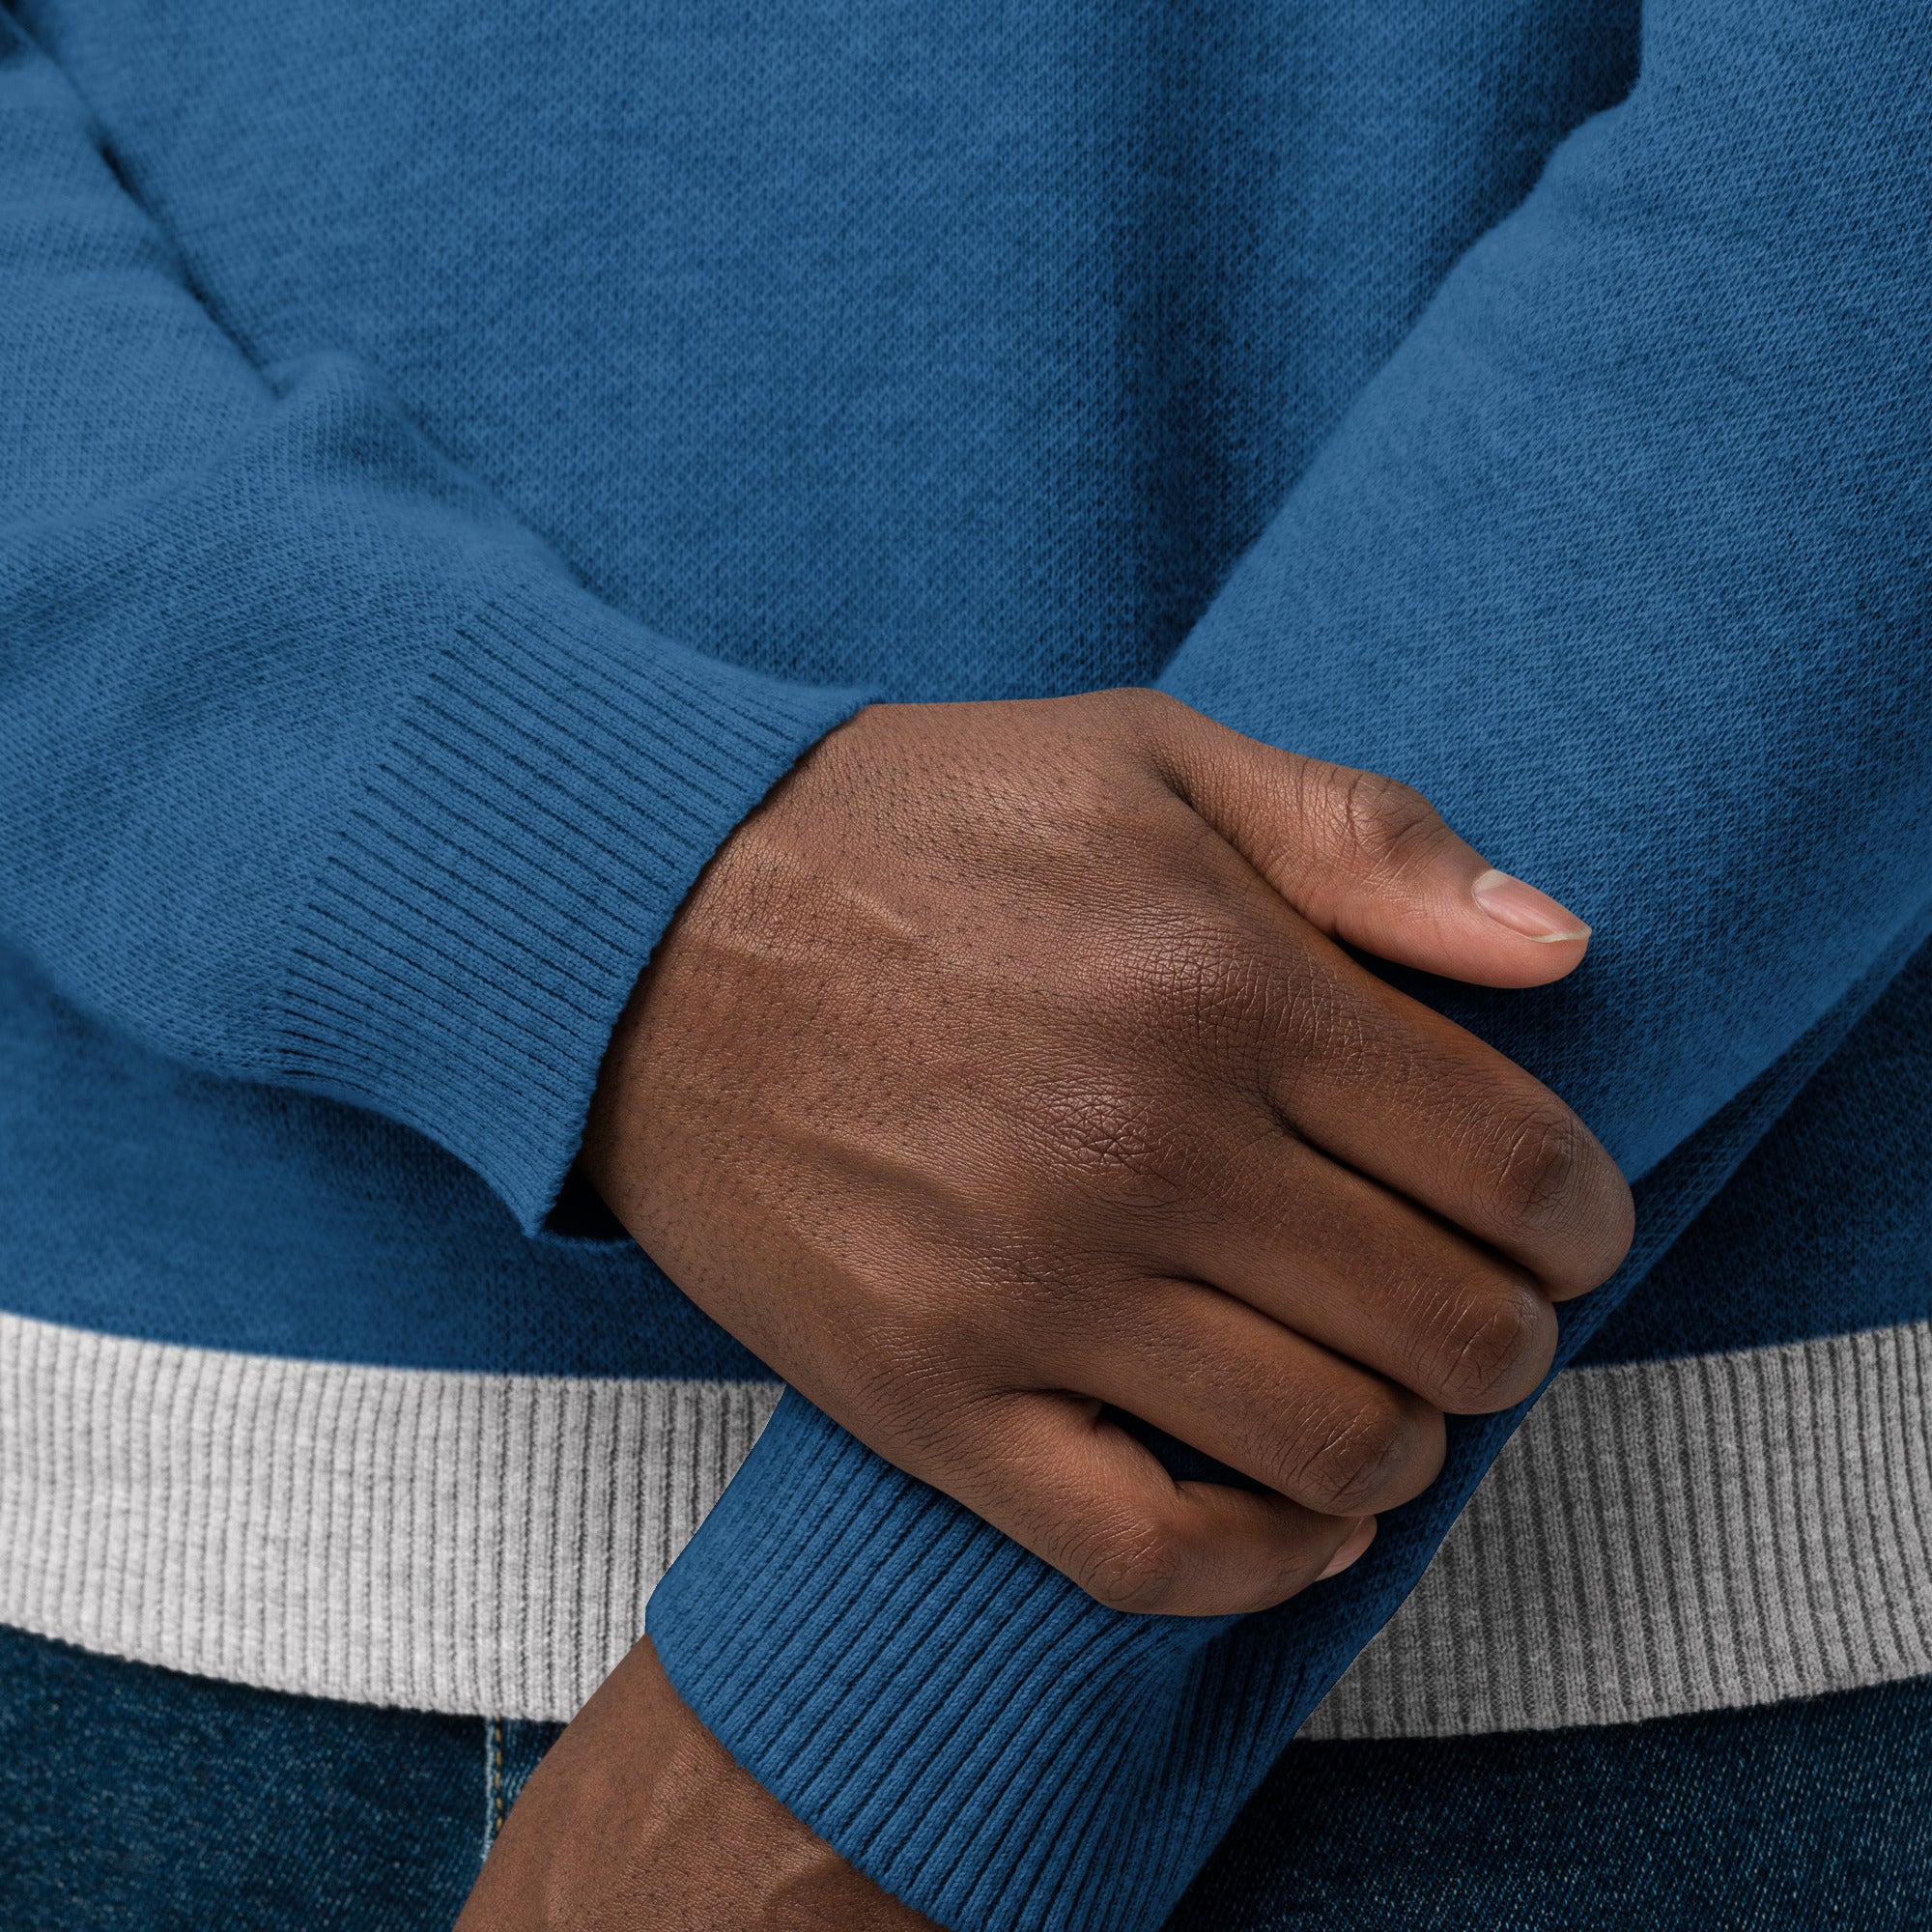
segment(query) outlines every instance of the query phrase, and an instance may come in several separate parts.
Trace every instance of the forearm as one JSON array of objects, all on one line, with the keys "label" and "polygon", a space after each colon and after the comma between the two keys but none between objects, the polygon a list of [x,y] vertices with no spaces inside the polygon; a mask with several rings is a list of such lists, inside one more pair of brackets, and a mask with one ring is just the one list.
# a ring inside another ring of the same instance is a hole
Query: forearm
[{"label": "forearm", "polygon": [[[1902,375],[1929,354],[1925,237],[1867,184],[1912,178],[1922,26],[1883,7],[1847,25],[1822,9],[1656,9],[1638,94],[1573,139],[1524,208],[1467,258],[1170,670],[1167,686],[1244,731],[1410,780],[1497,864],[1548,882],[1598,926],[1591,961],[1570,985],[1509,1001],[1420,989],[1550,1082],[1648,1181],[1630,1283],[1759,1134],[1909,952],[1932,865],[1920,584],[1929,473]],[[1507,1420],[1458,1427],[1438,1488],[1395,1517],[1349,1577],[1229,1632],[1112,1620],[788,1399],[743,1476],[653,1602],[652,1626],[675,1681],[736,1752],[852,1857],[961,1924],[1151,1924],[1305,1712],[1401,1598],[1507,1432]],[[879,1606],[840,1616],[811,1586],[821,1548],[875,1578]],[[799,1633],[764,1653],[732,1641],[738,1618]],[[911,1681],[920,1701],[903,1710],[874,1687]],[[813,1747],[828,1734],[845,1741],[836,1766]],[[938,1844],[910,1820],[947,1815]]]},{"label": "forearm", "polygon": [[1707,9],[1662,5],[1647,9],[1644,71],[1633,96],[1566,142],[1522,208],[1469,252],[1390,364],[1375,379],[1163,677],[1165,687],[1256,736],[1403,776],[1498,861],[1554,883],[1599,928],[1586,974],[1535,1001],[1502,1002],[1438,986],[1426,993],[1547,1080],[1584,1115],[1634,1178],[1650,1171],[1837,1005],[1932,898],[1932,768],[1921,602],[1932,469],[1909,374],[1932,356],[1932,252],[1884,186],[1913,178],[1924,34],[1903,9]]},{"label": "forearm", "polygon": [[932,1932],[931,1921],[892,1898],[856,1871],[741,1771],[677,1697],[646,1638],[639,1640],[553,1747],[511,1810],[460,1919],[456,1932],[543,1932],[543,1928],[598,1928],[601,1932],[790,1932],[820,1926],[849,1932]]},{"label": "forearm", "polygon": [[199,300],[162,230],[114,174],[100,133],[59,69],[0,16],[0,355],[9,383],[0,457],[0,929],[72,1000],[147,1044],[222,1074],[318,1091],[403,1121],[455,1152],[492,1182],[527,1229],[540,1225],[572,1156],[609,1032],[658,934],[712,850],[806,747],[861,699],[738,671],[681,648],[587,594],[511,512],[417,432],[366,361],[341,351],[261,370]]}]

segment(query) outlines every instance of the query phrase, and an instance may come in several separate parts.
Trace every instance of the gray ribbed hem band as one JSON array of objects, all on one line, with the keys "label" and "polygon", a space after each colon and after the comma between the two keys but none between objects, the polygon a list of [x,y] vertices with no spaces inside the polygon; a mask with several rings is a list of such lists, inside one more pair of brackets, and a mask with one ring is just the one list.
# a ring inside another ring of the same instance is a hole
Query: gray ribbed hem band
[{"label": "gray ribbed hem band", "polygon": [[1747,1351],[1574,1371],[1560,1377],[1493,1466],[1416,1590],[1303,1727],[1304,1738],[1451,1735],[1611,1722],[1763,1703],[1932,1673],[1932,1323],[1923,1323]]},{"label": "gray ribbed hem band", "polygon": [[777,1404],[778,1384],[571,1379],[375,1369],[145,1344],[0,1315],[0,1621],[110,1654],[270,1689],[447,1713],[567,1719],[643,1629],[646,1596],[717,1498]]},{"label": "gray ribbed hem band", "polygon": [[[512,1378],[308,1363],[132,1342],[0,1315],[0,1622],[123,1657],[288,1691],[472,1715],[568,1719],[642,1628],[648,1592],[713,1503],[773,1409],[776,1384]],[[1415,1593],[1313,1717],[1302,1735],[1325,1738],[1448,1734],[1605,1722],[1775,1700],[1932,1672],[1932,1323],[1786,1347],[1566,1373],[1506,1450]]]}]

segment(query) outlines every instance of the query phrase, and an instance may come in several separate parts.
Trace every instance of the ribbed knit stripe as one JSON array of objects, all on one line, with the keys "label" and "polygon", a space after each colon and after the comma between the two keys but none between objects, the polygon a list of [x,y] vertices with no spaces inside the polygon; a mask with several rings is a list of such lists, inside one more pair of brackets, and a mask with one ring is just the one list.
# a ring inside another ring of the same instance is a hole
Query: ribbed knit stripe
[{"label": "ribbed knit stripe", "polygon": [[[497,1377],[319,1364],[136,1342],[0,1315],[0,1621],[121,1656],[280,1690],[458,1713],[567,1719],[642,1627],[646,1598],[747,1454],[777,1402],[777,1384]],[[1922,1324],[1743,1353],[1572,1371],[1560,1378],[1486,1479],[1417,1590],[1303,1727],[1311,1738],[1414,1736],[1606,1722],[1768,1701],[1932,1672],[1932,1325]],[[972,1776],[998,1778],[1075,1704],[1096,1714],[1134,1652],[1131,1619],[1116,1637],[1037,1645],[1017,1689],[1034,1715],[969,1752]],[[944,1605],[914,1601],[919,1556],[947,1543],[947,1511],[934,1507],[919,1547],[868,1552],[864,1526],[847,1525],[837,1556],[889,1622],[930,1622],[939,1641],[956,1640]],[[915,1656],[887,1688],[897,1707],[878,1749],[929,1745]],[[958,1856],[942,1819],[877,1819],[883,1841],[920,1837],[935,1861]],[[1026,1598],[1027,1559],[1003,1550],[1013,1588]],[[798,1635],[773,1626],[757,1639],[779,1655]]]},{"label": "ribbed knit stripe", "polygon": [[[736,1756],[867,1871],[948,1925],[1078,1930],[1157,1923],[1169,1901],[1264,1767],[1238,1730],[1208,1749],[1197,1726],[1238,1727],[1238,1712],[1283,1701],[1280,1677],[1321,1664],[1269,1637],[1270,1623],[1137,1618],[1103,1612],[1014,1546],[987,1548],[950,1500],[878,1465],[806,1405],[788,1396],[757,1448],[761,1482],[733,1487],[696,1539],[702,1565],[673,1567],[652,1599],[649,1626],[674,1683]],[[1567,1372],[1531,1415],[1388,1635],[1361,1657],[1310,1728],[1318,1737],[1384,1736],[1593,1722],[1744,1704],[1932,1672],[1932,1324],[1747,1351]],[[840,1525],[810,1575],[838,1574],[872,1601],[870,1650],[828,1657],[803,1569],[782,1516]],[[1121,1842],[1141,1839],[1154,1825],[1177,1858],[1122,1892]],[[849,1489],[874,1496],[891,1481],[893,1536],[840,1501]],[[996,1590],[977,1571],[1002,1564]]]},{"label": "ribbed knit stripe", "polygon": [[1415,1591],[1301,1729],[1311,1738],[1430,1737],[1615,1722],[1804,1696],[1932,1672],[1932,1325],[1921,1323],[1780,1348],[1576,1371],[1560,1377],[1486,1477]]},{"label": "ribbed knit stripe", "polygon": [[542,1223],[575,1154],[595,1076],[617,1016],[658,938],[709,856],[807,748],[867,700],[863,691],[782,684],[672,646],[557,578],[500,590],[471,613],[399,721],[386,754],[331,849],[294,943],[279,1027],[286,1077],[382,1110],[429,1134],[478,1170],[511,1204],[527,1233]]},{"label": "ribbed knit stripe", "polygon": [[271,1689],[427,1710],[547,1719],[570,1718],[640,1632],[647,1594],[742,1461],[778,1400],[777,1384],[509,1378],[319,1364],[136,1342],[0,1315],[0,1622],[128,1658]]}]

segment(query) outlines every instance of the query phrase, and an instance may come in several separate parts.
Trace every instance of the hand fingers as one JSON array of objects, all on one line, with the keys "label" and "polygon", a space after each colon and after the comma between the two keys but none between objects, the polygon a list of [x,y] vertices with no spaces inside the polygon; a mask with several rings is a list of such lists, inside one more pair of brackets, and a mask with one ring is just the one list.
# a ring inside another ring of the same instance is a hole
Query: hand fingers
[{"label": "hand fingers", "polygon": [[1160,1267],[1204,1281],[1311,1341],[1406,1387],[1432,1406],[1456,1414],[1504,1409],[1533,1393],[1548,1373],[1558,1336],[1551,1304],[1523,1268],[1462,1234],[1437,1216],[1270,1124],[1222,1154],[1213,1196],[1195,1203],[1186,1224],[1155,1251]]},{"label": "hand fingers", "polygon": [[1117,1321],[1089,1337],[1074,1370],[1081,1387],[1324,1517],[1350,1517],[1391,1509],[1420,1493],[1440,1470],[1445,1441],[1441,1413],[1418,1397],[1211,1288],[1187,1280],[1150,1281]]},{"label": "hand fingers", "polygon": [[[1151,749],[1165,777],[1253,876],[1253,931],[1274,933],[1272,965],[1236,1014],[1258,1013],[1273,1059],[1269,1095],[1297,1132],[1529,1266],[1558,1298],[1595,1287],[1621,1262],[1633,1227],[1628,1190],[1608,1156],[1573,1113],[1529,1075],[1463,1030],[1362,969],[1324,933],[1419,967],[1500,985],[1528,985],[1558,977],[1580,956],[1580,924],[1564,927],[1575,942],[1542,944],[1520,927],[1537,923],[1418,795],[1382,778],[1280,753],[1175,704],[1151,713]],[[1219,889],[1242,896],[1231,877]]]},{"label": "hand fingers", "polygon": [[1147,1447],[1099,1413],[1098,1403],[1055,1393],[1017,1393],[999,1398],[997,1412],[984,1415],[984,1453],[970,1458],[968,1473],[939,1486],[1109,1606],[1123,1611],[1195,1616],[1244,1614],[1273,1606],[1355,1559],[1373,1536],[1373,1518],[1324,1516],[1276,1494],[1173,1478]]},{"label": "hand fingers", "polygon": [[1267,1095],[1290,1127],[1336,1158],[1402,1193],[1528,1267],[1554,1299],[1584,1293],[1607,1279],[1626,1254],[1634,1226],[1630,1192],[1614,1163],[1575,1114],[1533,1077],[1459,1027],[1367,973],[1336,950],[1327,960],[1300,961],[1297,993],[1305,1013],[1301,1028],[1278,1037]]},{"label": "hand fingers", "polygon": [[1168,781],[1267,879],[1272,888],[1319,929],[1384,958],[1463,980],[1502,987],[1536,986],[1562,978],[1581,962],[1590,927],[1558,901],[1494,868],[1447,826],[1426,798],[1393,779],[1284,753],[1176,705],[1162,715],[1153,749]]}]

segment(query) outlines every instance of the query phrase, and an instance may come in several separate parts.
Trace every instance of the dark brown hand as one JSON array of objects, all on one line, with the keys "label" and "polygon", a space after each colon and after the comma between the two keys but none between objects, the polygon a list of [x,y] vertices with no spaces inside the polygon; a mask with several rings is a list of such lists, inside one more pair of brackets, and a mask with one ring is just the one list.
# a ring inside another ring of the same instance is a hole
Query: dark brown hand
[{"label": "dark brown hand", "polygon": [[[1616,1267],[1631,1236],[1630,1195],[1605,1152],[1559,1099],[1490,1048],[1360,967],[1339,944],[1493,986],[1553,980],[1582,958],[1586,931],[1559,905],[1493,871],[1402,785],[1264,748],[1149,692],[1036,702],[870,707],[826,739],[728,841],[693,892],[621,1021],[594,1101],[582,1163],[615,1213],[683,1290],[813,1402],[893,1462],[950,1493],[1116,1607],[1190,1614],[1273,1605],[1360,1552],[1377,1512],[1416,1495],[1440,1466],[1444,1414],[1505,1407],[1538,1384],[1554,1350],[1553,1299],[1590,1290]],[[1102,1406],[1134,1413],[1266,1486],[1177,1482]]]}]

